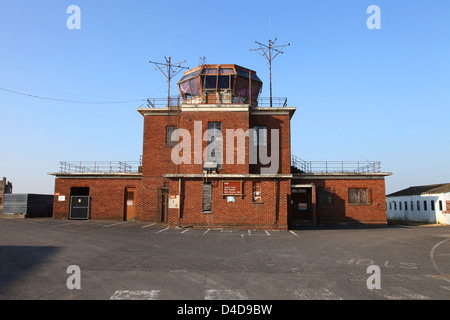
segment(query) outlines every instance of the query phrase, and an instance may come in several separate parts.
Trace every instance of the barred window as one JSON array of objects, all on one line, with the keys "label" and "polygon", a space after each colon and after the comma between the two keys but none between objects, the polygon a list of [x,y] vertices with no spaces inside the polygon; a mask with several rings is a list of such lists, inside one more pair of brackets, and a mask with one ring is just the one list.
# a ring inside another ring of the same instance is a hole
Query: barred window
[{"label": "barred window", "polygon": [[368,204],[369,202],[368,193],[368,189],[366,188],[348,188],[349,204]]}]

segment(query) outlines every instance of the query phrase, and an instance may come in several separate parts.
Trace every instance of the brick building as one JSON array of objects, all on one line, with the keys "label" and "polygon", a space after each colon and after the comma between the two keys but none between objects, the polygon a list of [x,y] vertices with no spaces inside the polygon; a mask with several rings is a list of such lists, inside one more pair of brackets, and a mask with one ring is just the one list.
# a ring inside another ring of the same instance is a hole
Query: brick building
[{"label": "brick building", "polygon": [[162,222],[172,226],[218,227],[285,230],[291,225],[308,221],[312,223],[343,222],[386,223],[385,178],[388,174],[380,172],[378,163],[363,164],[350,168],[348,163],[341,163],[342,170],[331,171],[332,162],[326,162],[326,170],[315,170],[316,163],[307,162],[291,156],[291,142],[290,121],[297,108],[287,106],[287,99],[276,98],[267,100],[259,96],[263,84],[255,72],[237,65],[224,65],[203,65],[185,72],[178,84],[180,95],[176,98],[149,100],[150,107],[138,108],[144,119],[143,152],[141,162],[107,162],[77,163],[61,162],[60,172],[51,174],[56,176],[55,185],[54,217],[62,219],[87,219],[128,220]]}]

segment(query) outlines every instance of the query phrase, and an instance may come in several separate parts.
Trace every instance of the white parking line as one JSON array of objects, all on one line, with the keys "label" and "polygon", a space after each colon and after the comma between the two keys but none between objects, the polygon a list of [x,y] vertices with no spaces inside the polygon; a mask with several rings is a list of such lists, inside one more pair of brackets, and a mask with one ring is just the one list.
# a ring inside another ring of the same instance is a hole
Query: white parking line
[{"label": "white parking line", "polygon": [[126,221],[117,223],[113,224],[101,226],[104,228],[111,227],[113,226],[123,224],[128,222]]},{"label": "white parking line", "polygon": [[190,230],[188,228],[184,230],[180,233],[185,233]]},{"label": "white parking line", "polygon": [[72,222],[57,224],[59,225],[55,225],[55,227],[63,226],[68,225],[72,225],[77,224],[84,223],[88,222],[88,220],[84,220],[82,221]]},{"label": "white parking line", "polygon": [[203,234],[203,235],[209,232],[210,230],[211,229],[207,229]]},{"label": "white parking line", "polygon": [[158,231],[155,233],[160,233],[165,231],[169,229],[169,227],[166,228]]},{"label": "white parking line", "polygon": [[264,230],[267,235],[270,236],[270,233],[266,230]]},{"label": "white parking line", "polygon": [[251,236],[251,230],[248,230],[248,235]]},{"label": "white parking line", "polygon": [[146,228],[154,225],[157,223],[151,223],[153,224],[146,225],[141,228]]},{"label": "white parking line", "polygon": [[148,290],[136,291],[125,290],[123,291],[117,291],[111,296],[110,300],[156,300],[160,292],[160,290],[152,290],[146,291]]},{"label": "white parking line", "polygon": [[293,235],[298,236],[296,233],[291,230],[290,231]]}]

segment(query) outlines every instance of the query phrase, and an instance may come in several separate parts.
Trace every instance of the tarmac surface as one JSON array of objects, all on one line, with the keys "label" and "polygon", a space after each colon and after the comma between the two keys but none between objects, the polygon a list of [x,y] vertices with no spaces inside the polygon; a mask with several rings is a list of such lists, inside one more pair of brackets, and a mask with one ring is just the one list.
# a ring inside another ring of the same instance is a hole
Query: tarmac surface
[{"label": "tarmac surface", "polygon": [[287,231],[206,229],[169,229],[164,225],[135,222],[69,221],[41,218],[37,219],[0,219],[0,300],[243,300],[450,300],[450,226],[422,226],[414,225],[314,227]]}]

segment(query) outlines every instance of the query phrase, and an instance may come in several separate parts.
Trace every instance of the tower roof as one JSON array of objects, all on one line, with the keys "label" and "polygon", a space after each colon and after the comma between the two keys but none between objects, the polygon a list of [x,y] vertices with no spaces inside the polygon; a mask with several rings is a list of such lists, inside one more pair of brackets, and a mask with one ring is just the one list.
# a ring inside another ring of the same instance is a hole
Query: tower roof
[{"label": "tower roof", "polygon": [[262,82],[255,71],[233,64],[204,64],[185,72],[183,76],[178,83],[179,90],[184,103],[206,104],[215,103],[236,103],[255,104],[262,89]]}]

